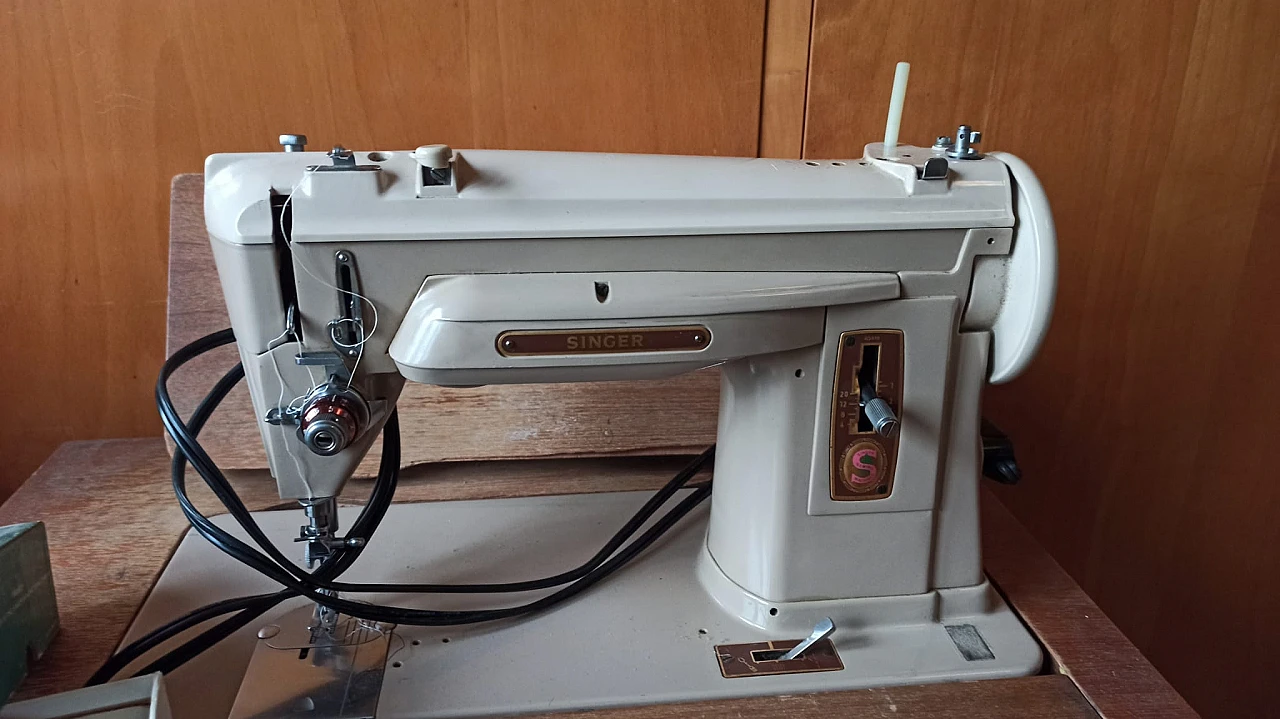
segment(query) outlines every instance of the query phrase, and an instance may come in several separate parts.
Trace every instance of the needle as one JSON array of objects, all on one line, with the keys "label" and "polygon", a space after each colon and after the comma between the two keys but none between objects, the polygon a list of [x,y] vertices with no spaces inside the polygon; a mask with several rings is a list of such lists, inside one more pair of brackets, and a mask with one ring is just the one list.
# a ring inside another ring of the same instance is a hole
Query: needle
[{"label": "needle", "polygon": [[834,624],[831,618],[827,617],[819,621],[815,626],[811,634],[792,649],[781,657],[778,661],[783,661],[792,660],[798,658],[807,650],[815,644],[828,636],[834,632],[835,628]]}]

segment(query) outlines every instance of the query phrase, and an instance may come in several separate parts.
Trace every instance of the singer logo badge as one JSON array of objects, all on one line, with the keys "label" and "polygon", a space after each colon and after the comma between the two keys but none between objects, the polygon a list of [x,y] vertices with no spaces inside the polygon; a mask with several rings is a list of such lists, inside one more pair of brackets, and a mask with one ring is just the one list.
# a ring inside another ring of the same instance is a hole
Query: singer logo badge
[{"label": "singer logo badge", "polygon": [[703,325],[673,327],[598,328],[566,330],[514,330],[501,333],[496,340],[496,348],[500,355],[510,357],[525,356],[581,355],[657,352],[700,351],[708,347],[711,337],[709,330]]},{"label": "singer logo badge", "polygon": [[884,451],[877,441],[869,439],[862,439],[851,444],[844,454],[840,475],[847,488],[857,494],[875,493],[883,482],[884,468]]}]

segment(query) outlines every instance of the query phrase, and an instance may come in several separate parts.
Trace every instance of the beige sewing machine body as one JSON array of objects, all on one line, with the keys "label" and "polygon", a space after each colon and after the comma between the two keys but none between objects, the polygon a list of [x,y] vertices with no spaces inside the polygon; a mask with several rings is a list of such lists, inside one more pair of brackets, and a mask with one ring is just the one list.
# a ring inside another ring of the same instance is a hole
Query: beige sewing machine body
[{"label": "beige sewing machine body", "polygon": [[[926,147],[868,145],[863,158],[817,161],[468,150],[431,146],[412,151],[214,155],[207,161],[205,209],[210,237],[265,446],[281,497],[303,501],[311,521],[301,532],[309,562],[324,557],[340,524],[334,499],[385,423],[406,379],[445,386],[661,378],[719,364],[723,375],[711,509],[687,516],[675,533],[603,584],[542,615],[466,628],[399,627],[366,650],[360,669],[372,688],[333,716],[411,717],[480,715],[1025,675],[1041,668],[1041,650],[982,575],[978,521],[980,395],[984,382],[1006,382],[1025,368],[1046,332],[1055,284],[1054,232],[1046,199],[1031,170],[1014,156],[976,153],[963,127],[957,144]],[[589,555],[646,495],[618,494],[395,506],[351,574],[381,581],[509,581],[558,571]],[[320,668],[294,645],[254,638],[250,627],[233,647],[197,660],[168,679],[178,717],[184,689],[210,693],[208,662],[253,663],[218,687],[241,686],[232,716],[289,716],[316,686],[289,682],[290,668],[350,679],[352,666]],[[186,539],[159,584],[194,606],[211,597],[273,588],[193,536]],[[771,641],[802,639],[825,616],[835,625],[827,643],[798,660],[779,661]],[[417,607],[501,607],[501,597],[384,598]],[[263,526],[281,543],[295,538],[297,511],[261,515]]]}]

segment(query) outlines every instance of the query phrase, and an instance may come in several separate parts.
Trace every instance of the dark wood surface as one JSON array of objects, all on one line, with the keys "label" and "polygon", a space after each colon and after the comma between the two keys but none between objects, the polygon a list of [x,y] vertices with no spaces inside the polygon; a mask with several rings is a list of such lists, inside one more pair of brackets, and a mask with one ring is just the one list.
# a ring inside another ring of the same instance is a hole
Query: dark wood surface
[{"label": "dark wood surface", "polygon": [[[1016,680],[870,690],[809,696],[710,703],[651,710],[619,710],[618,717],[707,714],[730,715],[747,710],[774,717],[782,714],[884,716],[1087,717],[1094,707],[1104,717],[1174,718],[1196,716],[1156,671],[1002,506],[988,494],[984,498],[984,544],[989,575],[1048,649],[1055,674]],[[159,439],[72,442],[63,445],[0,509],[0,524],[40,519],[47,525],[63,629],[20,692],[30,698],[79,686],[116,645],[186,528],[168,482],[168,453]],[[678,456],[443,463],[412,468],[403,473],[398,502],[657,488],[684,462]],[[282,507],[272,481],[260,471],[231,473],[238,492],[252,510]],[[349,485],[346,500],[361,501],[371,482],[357,479]],[[199,507],[212,512],[213,500],[204,488],[192,487]]]},{"label": "dark wood surface", "polygon": [[[1026,678],[936,685],[893,687],[823,694],[809,694],[631,707],[594,711],[568,716],[588,716],[592,719],[693,719],[707,717],[766,719],[831,719],[838,716],[866,719],[1097,719],[1097,715],[1068,678],[1059,674]],[[564,714],[538,714],[527,719],[565,718]]]},{"label": "dark wood surface", "polygon": [[1280,3],[1275,0],[1053,0],[952,0],[943,9],[933,0],[860,1],[815,0],[804,154],[814,158],[850,156],[881,133],[895,59],[913,62],[901,137],[919,145],[967,121],[985,133],[984,147],[1014,152],[1035,168],[1052,205],[1060,246],[1057,306],[1047,342],[1024,378],[987,392],[985,412],[1014,438],[1027,481],[999,496],[1195,707],[1210,718],[1280,716],[1280,578],[1279,385],[1274,376],[1280,364],[1280,142]]}]

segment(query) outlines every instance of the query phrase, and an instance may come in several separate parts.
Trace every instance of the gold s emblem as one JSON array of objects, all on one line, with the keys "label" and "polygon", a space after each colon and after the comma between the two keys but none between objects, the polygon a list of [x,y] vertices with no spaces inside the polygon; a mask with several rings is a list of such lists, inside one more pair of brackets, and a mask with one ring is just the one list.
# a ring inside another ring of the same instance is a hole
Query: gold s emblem
[{"label": "gold s emblem", "polygon": [[855,494],[881,493],[886,468],[885,451],[878,441],[870,439],[860,439],[851,444],[842,457],[840,477],[847,488]]}]

